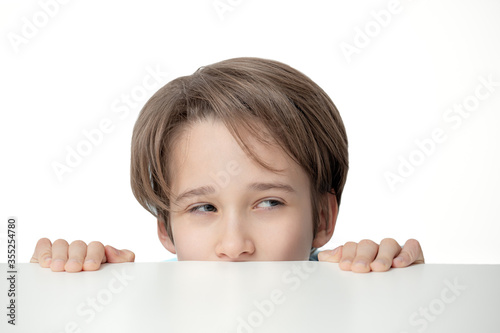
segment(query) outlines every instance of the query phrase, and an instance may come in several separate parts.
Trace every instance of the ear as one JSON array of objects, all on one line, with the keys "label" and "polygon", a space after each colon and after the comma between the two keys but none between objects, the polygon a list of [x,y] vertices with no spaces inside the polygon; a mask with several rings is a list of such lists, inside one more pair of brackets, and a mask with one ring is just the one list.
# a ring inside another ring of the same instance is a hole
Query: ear
[{"label": "ear", "polygon": [[172,241],[168,235],[163,222],[159,219],[157,220],[158,230],[158,236],[160,241],[165,248],[170,252],[174,254],[176,254],[175,246]]},{"label": "ear", "polygon": [[[317,232],[312,245],[315,248],[319,248],[325,245],[331,238],[333,234],[336,223],[338,212],[338,206],[335,194],[327,193],[325,198],[322,200],[327,200],[327,203],[321,205],[320,209],[321,209],[319,216],[320,222]],[[329,210],[329,220],[327,220],[327,215],[325,209]]]}]

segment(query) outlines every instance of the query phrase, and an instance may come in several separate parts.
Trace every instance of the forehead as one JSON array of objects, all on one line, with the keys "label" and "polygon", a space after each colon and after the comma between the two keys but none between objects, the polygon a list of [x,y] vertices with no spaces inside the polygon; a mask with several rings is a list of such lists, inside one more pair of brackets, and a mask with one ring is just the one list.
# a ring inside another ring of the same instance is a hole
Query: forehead
[{"label": "forehead", "polygon": [[207,184],[207,175],[211,181],[230,174],[236,181],[260,181],[264,179],[303,185],[304,181],[308,183],[307,176],[300,166],[295,163],[283,150],[275,145],[263,144],[245,132],[240,133],[249,147],[262,161],[276,169],[283,170],[283,172],[277,173],[266,169],[242,150],[238,143],[223,123],[217,120],[205,120],[190,125],[183,130],[177,138],[171,155],[171,183],[173,192],[178,194],[181,190],[194,185],[201,186]]}]

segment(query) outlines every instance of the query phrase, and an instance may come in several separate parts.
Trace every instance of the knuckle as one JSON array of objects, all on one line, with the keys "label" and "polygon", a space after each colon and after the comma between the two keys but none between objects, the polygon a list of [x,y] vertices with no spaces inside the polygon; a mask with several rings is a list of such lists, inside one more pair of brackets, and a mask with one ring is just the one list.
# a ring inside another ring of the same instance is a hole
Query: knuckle
[{"label": "knuckle", "polygon": [[372,247],[378,245],[373,241],[368,239],[364,239],[359,242],[360,247],[361,246],[367,246]]},{"label": "knuckle", "polygon": [[413,239],[409,239],[405,244],[405,252],[408,253],[408,254],[412,260],[415,260],[420,252],[421,252],[421,248],[419,243],[417,240]]},{"label": "knuckle", "polygon": [[357,243],[353,242],[348,242],[342,247],[341,258],[353,258],[357,250]]},{"label": "knuckle", "polygon": [[418,240],[412,238],[412,239],[407,240],[406,244],[417,249],[421,248],[420,247],[420,244]]},{"label": "knuckle", "polygon": [[64,245],[68,246],[68,242],[66,240],[62,239],[58,239],[54,241],[53,245]]},{"label": "knuckle", "polygon": [[381,240],[381,246],[382,244],[386,245],[390,245],[392,247],[400,247],[399,244],[395,239],[391,238],[385,238]]},{"label": "knuckle", "polygon": [[81,240],[76,240],[72,242],[70,246],[87,246],[86,243]]},{"label": "knuckle", "polygon": [[45,238],[40,238],[37,243],[37,245],[40,244],[47,243],[52,244],[50,240],[51,239]]},{"label": "knuckle", "polygon": [[101,242],[97,241],[93,241],[88,244],[89,248],[91,246],[101,247],[104,248],[104,246]]}]

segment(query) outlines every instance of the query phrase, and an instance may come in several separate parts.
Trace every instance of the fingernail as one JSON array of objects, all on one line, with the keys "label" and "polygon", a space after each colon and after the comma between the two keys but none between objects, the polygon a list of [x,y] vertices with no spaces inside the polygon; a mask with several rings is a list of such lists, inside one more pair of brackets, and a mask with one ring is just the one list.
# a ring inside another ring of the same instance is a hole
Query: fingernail
[{"label": "fingernail", "polygon": [[92,259],[89,259],[85,261],[85,264],[95,264],[96,262],[96,261]]},{"label": "fingernail", "polygon": [[347,259],[345,259],[341,261],[341,264],[350,264],[351,262],[351,260]]},{"label": "fingernail", "polygon": [[357,261],[356,262],[355,260],[354,265],[362,266],[364,267],[368,264],[363,260],[359,260]]},{"label": "fingernail", "polygon": [[49,263],[52,259],[51,257],[46,257],[44,260],[45,263]]},{"label": "fingernail", "polygon": [[402,257],[399,256],[395,258],[394,261],[398,263],[403,263],[403,261],[404,261]]},{"label": "fingernail", "polygon": [[82,262],[76,259],[71,259],[67,262],[70,263],[79,263],[79,264]]},{"label": "fingernail", "polygon": [[382,265],[387,266],[387,264],[385,260],[381,259],[377,259],[372,263],[378,263]]},{"label": "fingernail", "polygon": [[64,260],[60,259],[57,259],[53,260],[51,264],[53,268],[54,267],[64,267]]},{"label": "fingernail", "polygon": [[332,256],[336,255],[339,251],[340,248],[338,246],[337,248],[333,250],[331,254]]}]

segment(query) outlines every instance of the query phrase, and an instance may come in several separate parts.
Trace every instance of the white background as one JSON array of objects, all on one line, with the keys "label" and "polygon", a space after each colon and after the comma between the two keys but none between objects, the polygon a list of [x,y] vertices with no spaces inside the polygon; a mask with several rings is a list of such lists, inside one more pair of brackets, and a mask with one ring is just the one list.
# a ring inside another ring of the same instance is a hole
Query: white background
[{"label": "white background", "polygon": [[[155,220],[133,197],[129,183],[130,143],[133,125],[142,106],[155,91],[173,78],[193,73],[200,66],[239,56],[254,56],[274,59],[293,66],[312,78],[329,94],[342,115],[349,136],[350,168],[334,235],[327,248],[366,238],[379,242],[384,237],[395,238],[401,245],[409,238],[417,238],[422,245],[427,263],[500,263],[500,190],[500,114],[500,86],[496,86],[455,128],[442,117],[454,104],[474,101],[473,96],[483,77],[500,83],[500,1],[400,1],[396,13],[383,16],[391,6],[391,1],[279,1],[73,1],[63,4],[50,0],[36,1],[4,1],[0,3],[1,40],[0,193],[1,263],[6,261],[6,221],[9,216],[18,216],[18,261],[29,262],[38,238],[94,241],[134,250],[137,262],[155,262],[173,257],[158,241]],[[102,119],[109,119],[114,126],[81,162],[59,180],[52,166],[54,162],[65,163],[69,148],[74,149],[86,139],[83,132],[97,129]],[[401,158],[419,155],[425,157],[411,174],[391,190],[384,176],[386,172],[397,173]],[[435,128],[441,129],[447,138],[426,155],[421,154],[415,141],[430,139]],[[157,86],[139,97],[142,83],[150,68],[168,72]],[[125,108],[123,97],[135,92],[137,101]],[[223,13],[217,12],[215,3],[228,3],[229,9]],[[348,57],[341,49],[348,44],[358,49]],[[369,35],[363,42],[360,31],[368,31]],[[114,112],[120,105],[122,112]]]}]

